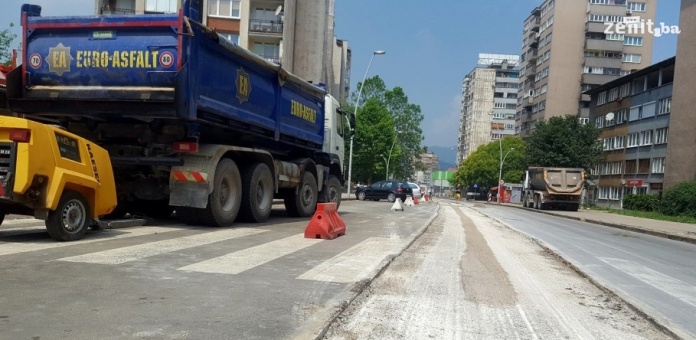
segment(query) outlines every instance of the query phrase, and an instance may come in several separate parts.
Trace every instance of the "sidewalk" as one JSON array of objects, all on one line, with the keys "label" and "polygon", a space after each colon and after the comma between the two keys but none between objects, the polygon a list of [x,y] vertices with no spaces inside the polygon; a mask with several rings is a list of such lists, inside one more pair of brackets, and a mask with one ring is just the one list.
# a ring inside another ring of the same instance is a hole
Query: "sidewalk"
[{"label": "sidewalk", "polygon": [[604,211],[592,210],[580,210],[576,212],[566,211],[544,210],[536,210],[529,208],[524,208],[520,205],[508,203],[504,203],[501,205],[553,215],[576,220],[599,224],[610,227],[647,234],[679,241],[696,244],[696,224],[682,223],[621,215]]}]

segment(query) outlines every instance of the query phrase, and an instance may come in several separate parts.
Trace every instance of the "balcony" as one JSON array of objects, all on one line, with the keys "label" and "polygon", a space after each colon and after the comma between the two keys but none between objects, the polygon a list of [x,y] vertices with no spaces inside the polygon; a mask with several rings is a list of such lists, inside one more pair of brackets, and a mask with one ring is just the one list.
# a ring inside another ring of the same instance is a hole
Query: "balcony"
[{"label": "balcony", "polygon": [[586,84],[590,84],[601,85],[613,80],[614,80],[620,77],[621,76],[615,75],[593,74],[582,74],[582,83]]},{"label": "balcony", "polygon": [[586,39],[584,48],[587,50],[608,51],[617,52],[621,52],[624,46],[623,41],[619,41],[599,39]]},{"label": "balcony", "polygon": [[626,3],[622,4],[590,4],[588,10],[587,14],[592,15],[601,15],[622,16],[620,17],[626,16],[627,12]]},{"label": "balcony", "polygon": [[585,57],[583,66],[590,67],[596,67],[617,68],[621,69],[622,65],[622,58],[600,57]]},{"label": "balcony", "polygon": [[265,33],[281,33],[282,35],[283,29],[283,24],[277,21],[271,20],[250,19],[250,26],[249,28],[250,32]]},{"label": "balcony", "polygon": [[587,32],[604,33],[607,28],[606,24],[602,22],[592,22],[588,21],[585,25],[585,32]]}]

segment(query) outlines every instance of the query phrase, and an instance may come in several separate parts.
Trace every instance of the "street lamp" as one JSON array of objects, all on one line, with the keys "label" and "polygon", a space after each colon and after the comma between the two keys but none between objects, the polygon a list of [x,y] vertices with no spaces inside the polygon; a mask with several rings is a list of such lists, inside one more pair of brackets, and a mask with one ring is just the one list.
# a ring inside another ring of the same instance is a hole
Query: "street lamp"
[{"label": "street lamp", "polygon": [[501,192],[502,170],[504,162],[507,156],[514,148],[510,148],[506,153],[504,157],[503,158],[502,149],[502,139],[501,137],[500,148],[500,157],[501,155],[499,172],[498,189],[498,204],[502,203],[501,202]]},{"label": "street lamp", "polygon": [[[354,118],[357,123],[357,113],[360,99],[366,78],[373,60],[376,55],[382,55],[387,52],[380,50],[376,50],[378,51],[374,51],[367,68],[360,87],[356,103],[355,102]],[[352,168],[353,146],[354,140],[355,128],[353,125],[351,133],[350,145],[349,156],[348,177],[347,186],[347,194],[350,195],[351,183]]]},{"label": "street lamp", "polygon": [[398,135],[399,134],[403,131],[396,130],[398,131],[395,131],[394,139],[389,152],[388,157],[386,160],[386,169],[385,180],[388,180],[389,178],[389,168],[391,155]]}]

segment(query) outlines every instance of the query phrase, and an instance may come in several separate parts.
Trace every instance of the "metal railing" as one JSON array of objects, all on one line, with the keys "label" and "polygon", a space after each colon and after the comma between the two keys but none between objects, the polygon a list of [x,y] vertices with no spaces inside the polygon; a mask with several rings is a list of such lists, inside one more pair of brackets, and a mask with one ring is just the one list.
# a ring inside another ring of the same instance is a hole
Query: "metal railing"
[{"label": "metal railing", "polygon": [[250,19],[250,25],[249,29],[253,32],[276,33],[283,33],[283,25],[280,21],[272,20]]}]

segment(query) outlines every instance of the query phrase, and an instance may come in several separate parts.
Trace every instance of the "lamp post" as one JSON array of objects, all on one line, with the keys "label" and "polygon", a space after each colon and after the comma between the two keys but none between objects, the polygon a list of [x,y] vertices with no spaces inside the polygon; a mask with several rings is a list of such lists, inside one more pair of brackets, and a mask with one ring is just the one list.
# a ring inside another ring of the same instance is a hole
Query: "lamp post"
[{"label": "lamp post", "polygon": [[[362,81],[358,94],[357,100],[355,104],[354,117],[357,125],[357,113],[364,83],[368,74],[371,65],[373,60],[376,55],[382,55],[387,52],[380,50],[376,50],[378,51],[374,51],[369,63]],[[347,194],[350,195],[351,185],[352,166],[353,148],[355,129],[353,125],[351,133],[350,145],[349,156],[348,177],[347,186]]]},{"label": "lamp post", "polygon": [[501,155],[499,172],[498,189],[498,204],[502,203],[501,202],[501,192],[502,170],[504,163],[505,160],[510,151],[514,150],[514,148],[510,148],[503,157],[502,150],[502,140],[501,138],[500,147],[500,157]]},{"label": "lamp post", "polygon": [[389,168],[391,155],[398,135],[399,134],[403,131],[396,130],[395,133],[392,145],[391,146],[388,156],[386,160],[386,170],[385,179],[389,180]]}]

